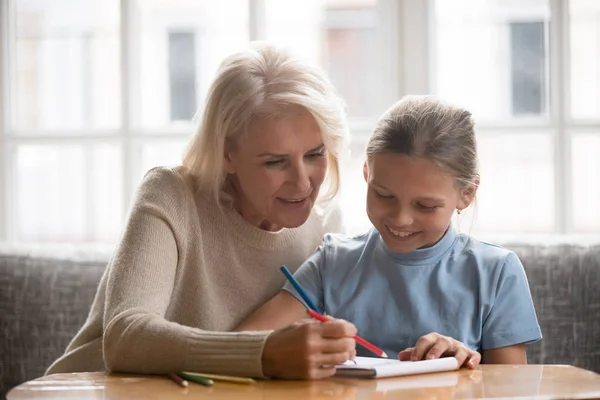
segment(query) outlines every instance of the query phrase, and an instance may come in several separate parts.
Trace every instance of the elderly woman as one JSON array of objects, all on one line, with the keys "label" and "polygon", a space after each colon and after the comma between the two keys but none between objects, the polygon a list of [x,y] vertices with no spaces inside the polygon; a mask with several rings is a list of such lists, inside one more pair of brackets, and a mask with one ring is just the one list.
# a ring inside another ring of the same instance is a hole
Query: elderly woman
[{"label": "elderly woman", "polygon": [[251,313],[276,294],[285,282],[279,268],[283,263],[293,271],[318,247],[324,233],[339,230],[340,217],[326,201],[335,195],[338,187],[338,156],[347,131],[343,105],[330,82],[320,71],[273,47],[263,46],[256,49],[232,55],[223,62],[210,89],[201,125],[192,139],[182,166],[171,168],[156,168],[148,172],[138,190],[120,243],[101,281],[87,321],[68,346],[64,355],[51,365],[47,373],[108,370],[141,373],[165,373],[185,370],[261,377],[302,378],[319,378],[333,375],[331,366],[354,355],[354,326],[344,321],[322,324],[307,320],[278,331],[230,332]]}]

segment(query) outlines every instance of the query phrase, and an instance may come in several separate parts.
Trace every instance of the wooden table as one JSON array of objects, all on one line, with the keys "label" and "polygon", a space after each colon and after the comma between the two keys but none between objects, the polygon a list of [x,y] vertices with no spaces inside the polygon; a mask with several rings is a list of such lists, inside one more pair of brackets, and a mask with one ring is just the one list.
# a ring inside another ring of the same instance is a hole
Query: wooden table
[{"label": "wooden table", "polygon": [[458,371],[406,377],[371,380],[336,378],[318,381],[260,381],[251,385],[216,382],[212,388],[190,383],[189,388],[181,388],[166,377],[160,376],[90,373],[57,374],[40,378],[20,385],[8,393],[7,400],[46,399],[58,399],[62,400],[77,399],[85,400],[100,399],[106,400],[121,399],[246,399],[250,400],[291,399],[368,399],[372,400],[404,398],[411,399],[517,398],[538,399],[593,398],[600,399],[600,375],[592,372],[570,366],[550,365],[531,365],[519,366],[497,365],[482,365],[476,370],[462,369]]}]

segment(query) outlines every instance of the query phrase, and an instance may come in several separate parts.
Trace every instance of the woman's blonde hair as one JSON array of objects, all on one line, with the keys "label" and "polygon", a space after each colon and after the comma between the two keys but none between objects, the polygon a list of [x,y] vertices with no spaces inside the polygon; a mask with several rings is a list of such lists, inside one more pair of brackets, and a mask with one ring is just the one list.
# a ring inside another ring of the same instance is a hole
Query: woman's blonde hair
[{"label": "woman's blonde hair", "polygon": [[328,200],[334,197],[339,189],[339,160],[348,132],[344,103],[325,74],[315,67],[299,60],[286,51],[267,44],[257,43],[253,49],[231,55],[223,61],[209,90],[202,120],[184,155],[183,165],[197,181],[199,190],[207,191],[213,195],[220,204],[231,201],[231,197],[224,192],[227,175],[224,166],[225,151],[234,149],[239,138],[247,132],[253,119],[264,117],[276,117],[283,114],[288,106],[299,106],[311,113],[320,128],[329,163],[326,179],[327,189],[320,200]]},{"label": "woman's blonde hair", "polygon": [[415,157],[422,157],[433,162],[454,177],[459,188],[466,189],[474,185],[478,176],[478,159],[474,123],[470,112],[459,107],[447,104],[432,96],[406,96],[388,109],[379,120],[375,127],[367,145],[367,161],[370,162],[377,154],[388,153],[400,154]]}]

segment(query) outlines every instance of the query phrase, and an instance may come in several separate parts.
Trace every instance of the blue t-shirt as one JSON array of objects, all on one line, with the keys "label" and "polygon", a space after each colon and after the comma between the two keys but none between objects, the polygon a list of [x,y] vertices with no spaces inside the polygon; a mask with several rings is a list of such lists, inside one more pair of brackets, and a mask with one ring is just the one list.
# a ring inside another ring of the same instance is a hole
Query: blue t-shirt
[{"label": "blue t-shirt", "polygon": [[[363,235],[352,237],[336,234],[326,234],[322,244],[296,272],[294,276],[320,311],[337,318],[348,320],[356,325],[359,335],[381,348],[391,357],[408,347],[413,347],[419,337],[435,332],[457,339],[470,348],[478,351],[536,341],[542,338],[525,272],[517,256],[512,251],[459,234],[451,225],[443,238],[434,246],[403,254],[392,252],[386,247],[377,230],[373,229]],[[289,282],[283,287],[302,302],[301,298]],[[357,345],[357,355],[371,356],[367,350]]]}]

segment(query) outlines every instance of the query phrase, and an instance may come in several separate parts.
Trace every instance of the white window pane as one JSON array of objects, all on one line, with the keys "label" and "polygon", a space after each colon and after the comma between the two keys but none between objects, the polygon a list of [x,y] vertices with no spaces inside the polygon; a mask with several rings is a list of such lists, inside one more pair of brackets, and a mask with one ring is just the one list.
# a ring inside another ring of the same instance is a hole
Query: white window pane
[{"label": "white window pane", "polygon": [[122,151],[120,145],[94,145],[88,152],[92,152],[91,158],[92,162],[88,176],[89,181],[88,186],[91,191],[91,196],[88,201],[92,212],[89,230],[91,235],[90,241],[111,242],[117,242],[123,227],[124,219],[123,196],[123,174]]},{"label": "white window pane", "polygon": [[162,141],[140,145],[140,161],[141,163],[139,179],[150,169],[157,166],[173,166],[180,165],[182,162],[183,156],[187,143],[185,140],[163,142]]},{"label": "white window pane", "polygon": [[435,69],[435,92],[442,97],[470,109],[478,120],[496,121],[517,118],[538,118],[548,116],[547,66],[548,62],[548,29],[549,17],[548,0],[506,0],[502,1],[488,0],[435,0],[435,45],[434,49]]},{"label": "white window pane", "polygon": [[600,119],[600,2],[596,0],[570,0],[570,22],[571,34],[570,43],[571,61],[570,65],[571,73],[571,113],[574,118],[595,119]]},{"label": "white window pane", "polygon": [[13,203],[16,208],[16,240],[24,241],[57,242],[108,241],[116,240],[122,221],[122,190],[120,152],[116,145],[99,145],[86,147],[79,145],[20,145],[17,149],[16,189],[14,193]]},{"label": "white window pane", "polygon": [[600,160],[598,156],[600,153],[600,132],[595,134],[574,134],[572,141],[572,179],[573,201],[574,230],[579,233],[596,233],[600,232]]},{"label": "white window pane", "polygon": [[375,0],[309,0],[298,2],[274,0],[266,0],[266,39],[289,48],[295,53],[326,70],[334,84],[347,103],[349,117],[368,117],[380,115],[381,111],[377,95],[380,91],[382,83],[379,77],[376,30],[378,23]]},{"label": "white window pane", "polygon": [[120,117],[119,58],[119,6],[117,0],[109,0],[98,2],[87,0],[26,0],[16,2],[16,49],[14,89],[16,105],[14,124],[16,129],[114,128],[118,126]]},{"label": "white window pane", "polygon": [[478,137],[481,183],[477,194],[476,207],[470,207],[470,212],[460,218],[461,224],[472,222],[472,232],[487,233],[552,233],[555,228],[553,149],[552,135],[531,133],[491,133],[483,134],[479,133]]},{"label": "white window pane", "polygon": [[249,39],[249,12],[247,0],[230,0],[208,1],[186,0],[135,0],[133,8],[137,29],[134,33],[135,48],[139,73],[135,74],[134,79],[139,79],[138,90],[134,94],[137,109],[134,106],[134,122],[142,127],[154,129],[175,125],[187,126],[205,97],[210,83],[218,66],[223,58],[245,46]]}]

